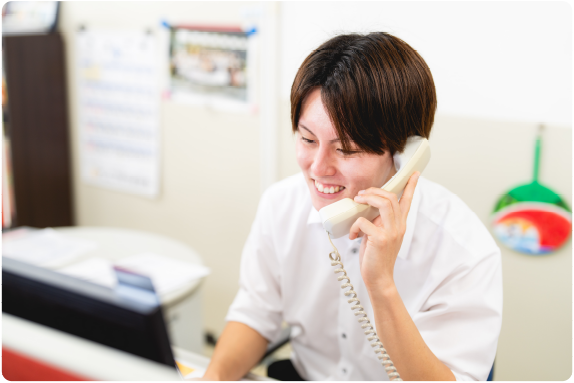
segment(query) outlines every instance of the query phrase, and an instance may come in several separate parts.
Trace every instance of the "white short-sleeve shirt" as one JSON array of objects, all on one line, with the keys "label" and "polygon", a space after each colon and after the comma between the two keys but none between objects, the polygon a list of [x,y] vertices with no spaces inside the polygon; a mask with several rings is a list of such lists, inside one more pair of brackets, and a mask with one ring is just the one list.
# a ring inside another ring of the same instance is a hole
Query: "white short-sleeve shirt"
[{"label": "white short-sleeve shirt", "polygon": [[[291,342],[293,351],[292,360],[299,374],[307,380],[388,380],[387,375],[348,304],[330,262],[328,255],[332,250],[318,212],[312,207],[309,189],[301,173],[272,185],[263,195],[242,255],[239,290],[225,320],[245,323],[271,342],[278,337],[283,320],[292,327]],[[407,221],[407,228],[394,270],[394,278],[400,297],[428,347],[453,373],[458,380],[486,380],[494,360],[502,319],[502,276],[500,251],[492,237],[480,220],[458,197],[441,186],[422,177],[418,181]],[[340,253],[347,273],[372,324],[375,320],[367,291],[360,274],[358,255],[360,241],[343,237],[333,241]]]}]

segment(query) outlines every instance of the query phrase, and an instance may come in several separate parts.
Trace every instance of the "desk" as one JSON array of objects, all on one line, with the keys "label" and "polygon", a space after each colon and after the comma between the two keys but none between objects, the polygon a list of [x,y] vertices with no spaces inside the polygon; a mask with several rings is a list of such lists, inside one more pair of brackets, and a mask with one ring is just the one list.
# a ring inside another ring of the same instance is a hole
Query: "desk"
[{"label": "desk", "polygon": [[[54,228],[57,232],[70,237],[92,241],[97,243],[97,248],[84,254],[74,262],[81,261],[91,257],[100,257],[113,261],[137,254],[149,252],[196,264],[203,264],[200,255],[185,244],[167,237],[152,233],[142,231],[120,228],[96,227],[60,227]],[[173,345],[201,354],[203,350],[203,326],[201,316],[201,303],[200,290],[201,280],[195,280],[175,291],[160,297],[170,339]]]},{"label": "desk", "polygon": [[[177,347],[172,347],[173,354],[175,359],[180,362],[189,366],[196,367],[200,368],[204,370],[206,369],[209,363],[210,359],[202,355],[199,355],[181,348]],[[241,380],[248,381],[274,381],[276,380],[267,377],[256,375],[250,372]]]},{"label": "desk", "polygon": [[[55,370],[52,374],[61,380],[64,374],[74,379],[124,381],[141,381],[158,380],[163,381],[180,380],[179,376],[175,370],[164,365],[130,354],[32,322],[8,314],[2,313],[2,345],[5,355],[9,354],[13,364],[3,367],[4,373],[15,378],[27,378],[31,380],[41,380],[42,376],[36,375],[47,369]],[[209,358],[178,347],[172,347],[175,359],[188,366],[205,370],[209,363]],[[249,373],[243,380],[267,381],[271,379]],[[26,358],[25,365],[20,362],[14,363],[17,358]]]}]

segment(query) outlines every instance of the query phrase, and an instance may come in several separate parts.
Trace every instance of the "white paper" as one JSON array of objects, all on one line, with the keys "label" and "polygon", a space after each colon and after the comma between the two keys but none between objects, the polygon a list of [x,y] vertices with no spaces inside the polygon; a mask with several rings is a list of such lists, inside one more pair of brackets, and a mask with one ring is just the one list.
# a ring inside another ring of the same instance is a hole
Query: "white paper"
[{"label": "white paper", "polygon": [[84,280],[111,288],[115,287],[117,283],[117,279],[114,273],[112,262],[104,258],[94,257],[81,262],[71,265],[57,271],[83,280]]},{"label": "white paper", "polygon": [[155,289],[158,295],[164,295],[176,290],[189,284],[195,280],[208,275],[211,271],[207,267],[190,263],[151,253],[137,255],[128,257],[112,263],[111,261],[101,258],[94,257],[59,270],[58,271],[72,276],[108,287],[112,288],[117,284],[117,280],[112,266],[116,265],[139,274],[145,275],[151,278]]},{"label": "white paper", "polygon": [[125,258],[116,262],[115,264],[131,271],[145,275],[150,277],[156,291],[160,296],[182,287],[197,279],[207,276],[210,272],[209,268],[202,266],[155,254],[150,253],[146,253]]},{"label": "white paper", "polygon": [[2,255],[39,266],[50,268],[61,266],[94,249],[98,246],[95,242],[76,238],[71,238],[61,234],[50,228],[40,230],[23,230],[7,233],[3,235],[2,248]]},{"label": "white paper", "polygon": [[144,32],[86,30],[77,33],[76,56],[77,69],[79,140],[82,178],[84,182],[103,187],[153,197],[157,195],[159,190],[159,129],[160,117],[159,112],[160,94],[159,90],[158,59],[155,36]]}]

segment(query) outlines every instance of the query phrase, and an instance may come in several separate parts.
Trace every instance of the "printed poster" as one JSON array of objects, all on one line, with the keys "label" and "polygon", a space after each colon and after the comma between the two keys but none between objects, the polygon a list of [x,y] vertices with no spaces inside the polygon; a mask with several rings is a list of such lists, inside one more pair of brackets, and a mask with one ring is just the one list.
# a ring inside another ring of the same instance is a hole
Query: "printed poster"
[{"label": "printed poster", "polygon": [[179,27],[175,26],[170,28],[170,74],[169,83],[170,87],[169,96],[174,101],[211,107],[220,110],[247,110],[253,106],[253,86],[254,56],[256,44],[256,37],[254,32],[245,32],[238,28],[226,28],[199,29],[192,27]]},{"label": "printed poster", "polygon": [[84,30],[78,32],[76,38],[79,141],[82,180],[87,183],[105,188],[152,197],[157,196],[159,191],[159,147],[160,99],[158,79],[158,57],[155,37],[150,33],[135,31],[112,31]]}]

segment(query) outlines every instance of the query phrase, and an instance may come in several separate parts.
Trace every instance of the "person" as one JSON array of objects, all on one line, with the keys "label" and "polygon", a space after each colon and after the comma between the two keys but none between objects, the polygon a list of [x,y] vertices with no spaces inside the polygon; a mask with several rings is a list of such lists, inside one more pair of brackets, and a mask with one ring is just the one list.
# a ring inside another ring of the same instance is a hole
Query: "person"
[{"label": "person", "polygon": [[500,250],[479,218],[454,194],[416,173],[410,178],[401,198],[379,188],[395,174],[394,157],[404,149],[408,137],[415,135],[429,138],[437,105],[435,87],[430,70],[421,56],[401,39],[384,32],[336,36],[324,43],[306,58],[299,69],[291,88],[291,120],[296,139],[296,158],[302,172],[272,185],[262,196],[255,219],[242,254],[239,291],[226,316],[227,323],[217,343],[204,379],[215,380],[237,380],[261,360],[269,342],[276,339],[284,323],[291,326],[292,355],[280,380],[389,380],[343,293],[327,254],[333,251],[317,211],[345,197],[379,208],[380,215],[371,222],[361,217],[353,224],[349,236],[333,240],[359,299],[402,380],[485,380],[493,364],[501,325],[502,309],[502,282]]}]

